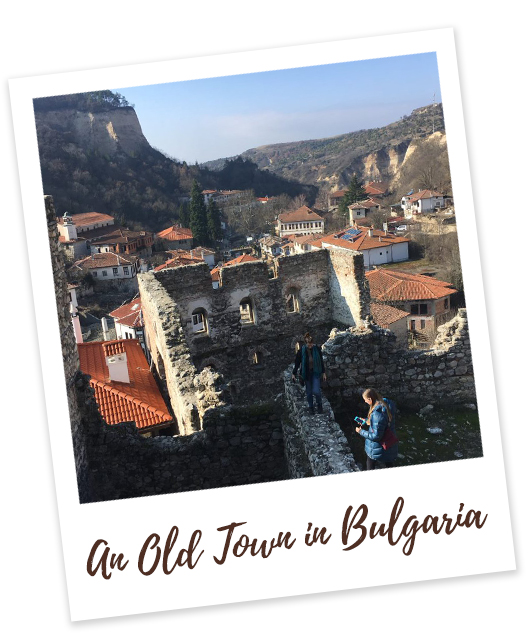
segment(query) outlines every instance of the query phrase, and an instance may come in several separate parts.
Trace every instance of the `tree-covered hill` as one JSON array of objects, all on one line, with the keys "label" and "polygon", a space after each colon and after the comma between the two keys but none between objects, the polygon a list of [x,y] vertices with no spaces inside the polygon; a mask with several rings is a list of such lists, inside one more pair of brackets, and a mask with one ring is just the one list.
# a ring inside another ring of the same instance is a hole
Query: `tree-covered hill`
[{"label": "tree-covered hill", "polygon": [[151,147],[143,134],[134,109],[123,97],[109,90],[89,93],[35,99],[34,106],[44,193],[53,196],[58,214],[96,211],[115,215],[121,222],[137,223],[150,230],[159,230],[165,226],[181,219],[183,202],[191,193],[193,181],[197,180],[203,189],[253,189],[256,196],[271,196],[285,193],[293,197],[304,193],[311,202],[316,190],[259,169],[253,162],[240,160],[229,162],[223,171],[215,172],[197,165],[191,166],[174,159]]}]

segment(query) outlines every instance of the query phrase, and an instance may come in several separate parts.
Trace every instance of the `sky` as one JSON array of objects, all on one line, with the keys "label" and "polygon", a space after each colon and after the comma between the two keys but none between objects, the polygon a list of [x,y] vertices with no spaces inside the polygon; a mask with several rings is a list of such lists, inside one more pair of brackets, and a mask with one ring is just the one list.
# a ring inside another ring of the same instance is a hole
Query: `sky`
[{"label": "sky", "polygon": [[267,144],[322,138],[390,124],[414,109],[431,103],[435,94],[436,102],[441,102],[436,53],[410,55],[333,64],[189,81],[115,89],[134,105],[143,133],[151,145],[186,163],[202,162],[237,155],[251,148]]}]

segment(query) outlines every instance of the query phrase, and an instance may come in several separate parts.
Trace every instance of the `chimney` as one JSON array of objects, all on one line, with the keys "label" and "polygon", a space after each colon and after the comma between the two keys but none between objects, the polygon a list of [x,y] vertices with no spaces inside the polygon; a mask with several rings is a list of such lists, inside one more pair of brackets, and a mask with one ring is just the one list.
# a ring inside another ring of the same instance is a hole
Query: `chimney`
[{"label": "chimney", "polygon": [[75,307],[73,303],[70,303],[70,310],[76,343],[76,344],[83,343],[82,333],[81,330],[79,316],[77,312],[77,308]]},{"label": "chimney", "polygon": [[368,237],[371,238],[373,237],[373,228],[369,228],[367,234]]},{"label": "chimney", "polygon": [[109,339],[108,325],[107,322],[106,317],[102,317],[101,321],[102,325],[103,335],[104,341],[110,340]]},{"label": "chimney", "polygon": [[130,383],[127,361],[127,356],[125,352],[105,357],[108,368],[110,381],[125,383]]}]

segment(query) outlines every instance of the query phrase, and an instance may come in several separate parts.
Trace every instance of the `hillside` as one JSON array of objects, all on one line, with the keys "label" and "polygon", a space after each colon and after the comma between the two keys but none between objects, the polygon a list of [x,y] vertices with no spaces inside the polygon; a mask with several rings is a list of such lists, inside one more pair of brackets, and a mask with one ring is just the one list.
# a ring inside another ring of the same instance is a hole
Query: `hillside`
[{"label": "hillside", "polygon": [[[295,180],[302,183],[326,186],[332,190],[347,187],[354,172],[364,180],[394,180],[412,148],[434,132],[445,132],[442,104],[435,104],[416,109],[409,115],[384,127],[359,131],[328,138],[262,146],[245,151],[241,156],[256,163],[259,168],[267,169],[287,179]],[[213,170],[221,170],[227,158],[206,162],[203,166]]]},{"label": "hillside", "polygon": [[197,179],[203,189],[254,189],[257,196],[287,194],[293,197],[304,193],[312,202],[316,189],[258,169],[251,161],[231,163],[223,173],[176,161],[150,146],[143,133],[134,108],[120,96],[109,91],[34,99],[34,108],[44,194],[53,195],[57,214],[96,211],[115,215],[120,221],[138,223],[151,230],[160,230],[164,225],[180,219],[182,202],[190,193],[193,180]]}]

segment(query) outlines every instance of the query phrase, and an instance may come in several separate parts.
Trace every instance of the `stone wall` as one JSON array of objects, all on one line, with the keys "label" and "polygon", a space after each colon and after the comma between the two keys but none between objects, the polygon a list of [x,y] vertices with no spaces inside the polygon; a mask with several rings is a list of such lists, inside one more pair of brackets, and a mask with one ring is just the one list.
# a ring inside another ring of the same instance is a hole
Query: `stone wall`
[{"label": "stone wall", "polygon": [[333,330],[329,341],[324,344],[323,351],[328,377],[326,393],[335,410],[350,409],[353,403],[358,401],[361,393],[366,387],[374,387],[383,394],[393,399],[400,405],[418,408],[430,403],[441,405],[454,405],[462,403],[471,403],[476,401],[474,377],[466,311],[461,309],[454,319],[438,328],[438,335],[434,343],[434,349],[427,351],[414,351],[404,350],[397,346],[395,334],[371,323],[367,328],[351,328],[345,331]]},{"label": "stone wall", "polygon": [[69,310],[69,300],[64,260],[58,244],[56,217],[52,197],[46,196],[45,205],[61,341],[79,495],[81,503],[143,496],[284,479],[288,477],[283,449],[282,419],[283,403],[273,401],[253,405],[245,409],[234,406],[225,406],[217,386],[220,376],[208,369],[198,374],[190,361],[188,349],[182,347],[178,328],[167,314],[173,307],[163,302],[157,310],[162,320],[172,324],[172,330],[166,330],[160,345],[165,357],[176,367],[167,369],[182,378],[185,386],[193,388],[194,398],[203,412],[203,430],[186,436],[143,438],[132,423],[109,426],[101,418],[88,377],[80,372],[78,355]]},{"label": "stone wall", "polygon": [[284,372],[283,378],[285,390],[285,399],[288,411],[287,418],[283,419],[284,448],[289,477],[296,478],[353,472],[359,470],[348,444],[347,440],[336,420],[330,404],[326,397],[322,395],[323,407],[323,414],[310,415],[307,402],[305,388],[296,383],[292,383],[291,367]]},{"label": "stone wall", "polygon": [[283,453],[283,437],[281,423],[282,404],[272,403],[255,405],[252,410],[243,410],[230,405],[205,415],[203,430],[187,436],[144,438],[138,434],[134,424],[104,425],[98,438],[88,451],[92,456],[92,469],[97,480],[93,481],[90,502],[222,487],[286,479],[288,475]]},{"label": "stone wall", "polygon": [[[194,392],[185,391],[186,376],[170,374],[176,360],[173,354],[165,355],[178,341],[180,352],[190,352],[189,364],[199,372],[208,365],[224,377],[233,404],[268,399],[282,390],[282,373],[294,359],[294,344],[309,330],[316,343],[324,343],[332,327],[359,324],[369,312],[369,292],[364,272],[362,255],[339,251],[321,251],[279,258],[274,261],[274,277],[269,277],[267,264],[257,261],[221,268],[220,287],[214,290],[206,263],[139,275],[139,284],[149,347],[160,377],[166,380],[175,413],[189,414],[194,403]],[[240,303],[248,299],[253,308],[254,322],[246,324],[241,321]],[[198,312],[205,314],[207,328],[205,332],[193,333],[192,315]],[[291,294],[297,299],[297,312],[291,312],[286,302]],[[189,380],[194,375],[190,367]]]}]

